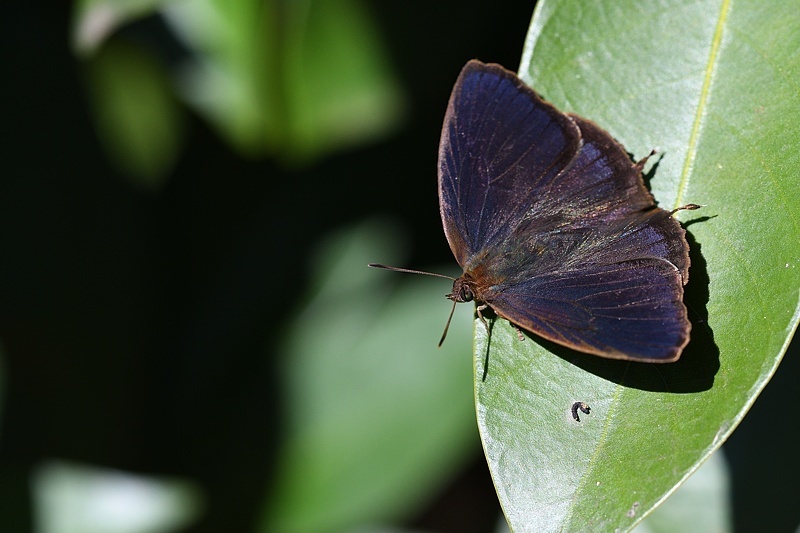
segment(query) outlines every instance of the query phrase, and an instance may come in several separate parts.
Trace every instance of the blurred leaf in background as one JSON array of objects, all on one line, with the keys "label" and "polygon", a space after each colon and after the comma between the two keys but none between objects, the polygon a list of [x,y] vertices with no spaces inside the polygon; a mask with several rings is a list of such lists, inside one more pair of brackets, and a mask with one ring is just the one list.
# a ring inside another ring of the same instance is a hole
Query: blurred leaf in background
[{"label": "blurred leaf in background", "polygon": [[99,139],[123,174],[150,188],[157,187],[173,168],[183,143],[183,111],[171,90],[171,85],[163,65],[145,49],[117,40],[112,40],[99,50],[86,66],[87,86],[94,108],[94,117]]},{"label": "blurred leaf in background", "polygon": [[449,310],[449,302],[440,296],[451,287],[447,280],[379,271],[361,272],[373,258],[398,259],[402,240],[389,225],[372,222],[330,236],[315,255],[312,292],[288,332],[280,364],[287,391],[287,434],[278,458],[278,473],[266,508],[265,532],[345,531],[358,525],[390,523],[412,512],[460,468],[478,445],[470,399],[469,309],[462,309],[454,318],[447,341],[440,350],[436,345]]},{"label": "blurred leaf in background", "polygon": [[148,533],[178,531],[197,519],[200,503],[200,497],[195,486],[185,481],[160,479],[83,465],[52,461],[39,466],[32,481],[34,496],[37,501],[37,524],[39,533]]},{"label": "blurred leaf in background", "polygon": [[[88,82],[99,132],[115,162],[129,175],[149,184],[163,180],[179,155],[181,115],[171,103],[178,98],[215,126],[217,130],[238,152],[249,157],[272,156],[286,164],[307,165],[323,155],[373,141],[394,129],[403,115],[403,96],[388,61],[380,35],[365,4],[360,0],[248,0],[237,2],[218,0],[143,1],[87,0],[76,5],[73,29],[73,49],[87,62]],[[149,17],[161,17],[184,52],[167,66],[163,51],[119,33],[126,25]]]}]

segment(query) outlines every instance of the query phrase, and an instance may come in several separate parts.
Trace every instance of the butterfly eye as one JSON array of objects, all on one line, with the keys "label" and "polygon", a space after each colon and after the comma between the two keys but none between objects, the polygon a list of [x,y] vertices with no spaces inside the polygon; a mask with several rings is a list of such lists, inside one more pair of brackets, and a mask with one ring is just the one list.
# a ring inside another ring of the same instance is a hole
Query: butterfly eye
[{"label": "butterfly eye", "polygon": [[465,285],[466,286],[462,286],[459,296],[460,301],[465,302],[472,301],[474,297],[473,293],[469,287]]}]

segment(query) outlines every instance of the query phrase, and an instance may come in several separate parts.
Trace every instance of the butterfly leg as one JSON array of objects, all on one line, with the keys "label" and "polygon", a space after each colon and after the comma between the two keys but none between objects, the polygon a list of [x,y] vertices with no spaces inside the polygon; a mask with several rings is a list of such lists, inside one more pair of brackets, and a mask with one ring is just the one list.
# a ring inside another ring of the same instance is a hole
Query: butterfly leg
[{"label": "butterfly leg", "polygon": [[488,334],[490,333],[490,329],[488,323],[484,317],[481,311],[489,307],[488,306],[487,304],[482,304],[478,306],[477,305],[476,311],[478,316],[484,325]]},{"label": "butterfly leg", "polygon": [[650,157],[651,157],[657,153],[657,149],[653,149],[649,154],[637,162],[636,161],[635,167],[637,172],[641,173],[643,170],[645,165]]}]

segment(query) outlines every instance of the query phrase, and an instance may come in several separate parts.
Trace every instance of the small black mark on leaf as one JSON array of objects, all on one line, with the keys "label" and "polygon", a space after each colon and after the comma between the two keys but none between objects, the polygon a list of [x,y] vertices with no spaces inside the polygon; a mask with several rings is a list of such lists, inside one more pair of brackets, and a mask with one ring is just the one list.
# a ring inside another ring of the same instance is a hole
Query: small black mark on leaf
[{"label": "small black mark on leaf", "polygon": [[579,410],[585,414],[590,414],[590,406],[584,402],[579,402],[574,403],[571,408],[572,417],[573,417],[575,421],[580,422],[580,419],[578,413]]}]

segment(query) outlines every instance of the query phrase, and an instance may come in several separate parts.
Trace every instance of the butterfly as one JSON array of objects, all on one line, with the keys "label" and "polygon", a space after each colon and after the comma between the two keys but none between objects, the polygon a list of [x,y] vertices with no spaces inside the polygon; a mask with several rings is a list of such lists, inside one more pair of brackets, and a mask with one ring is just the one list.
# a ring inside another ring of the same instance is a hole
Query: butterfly
[{"label": "butterfly", "polygon": [[[487,307],[516,326],[548,340],[579,351],[608,358],[647,362],[671,362],[677,360],[689,339],[690,325],[682,299],[690,264],[685,231],[672,216],[678,210],[702,207],[692,203],[672,211],[657,208],[641,177],[647,157],[635,164],[620,144],[597,124],[574,114],[564,113],[544,100],[513,73],[498,65],[473,60],[466,64],[455,83],[446,112],[440,142],[438,168],[440,211],[446,238],[463,274],[454,280],[449,299],[455,303],[476,301],[478,316],[489,329],[481,312]],[[372,264],[376,267],[419,273],[411,270]]]}]

